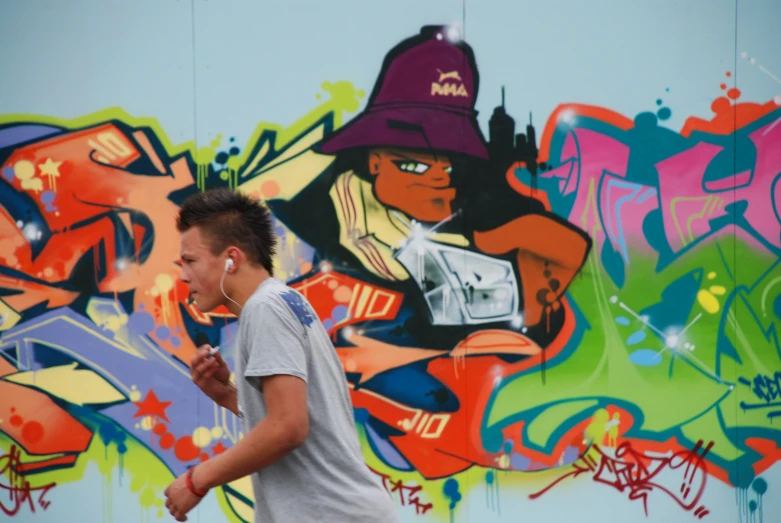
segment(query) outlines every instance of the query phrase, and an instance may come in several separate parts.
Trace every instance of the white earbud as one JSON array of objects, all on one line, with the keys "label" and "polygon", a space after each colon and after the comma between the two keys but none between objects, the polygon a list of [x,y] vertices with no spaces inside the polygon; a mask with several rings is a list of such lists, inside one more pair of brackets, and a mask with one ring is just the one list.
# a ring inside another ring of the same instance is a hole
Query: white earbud
[{"label": "white earbud", "polygon": [[230,267],[234,266],[234,260],[230,258],[226,259],[224,271],[220,279],[220,289],[225,298],[229,300],[235,304],[241,309],[242,307],[239,303],[234,300],[227,295],[224,289],[224,281],[225,277]]}]

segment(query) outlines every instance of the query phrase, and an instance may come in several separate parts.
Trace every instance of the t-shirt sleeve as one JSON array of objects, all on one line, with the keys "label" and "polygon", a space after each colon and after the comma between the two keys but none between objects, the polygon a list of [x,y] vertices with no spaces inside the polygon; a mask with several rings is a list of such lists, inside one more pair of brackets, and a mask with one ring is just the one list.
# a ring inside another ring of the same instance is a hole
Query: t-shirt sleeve
[{"label": "t-shirt sleeve", "polygon": [[262,377],[281,374],[292,375],[307,381],[307,365],[306,336],[303,326],[287,302],[279,296],[274,296],[259,304],[250,318],[248,343],[249,349],[244,375],[252,386],[259,389]]}]

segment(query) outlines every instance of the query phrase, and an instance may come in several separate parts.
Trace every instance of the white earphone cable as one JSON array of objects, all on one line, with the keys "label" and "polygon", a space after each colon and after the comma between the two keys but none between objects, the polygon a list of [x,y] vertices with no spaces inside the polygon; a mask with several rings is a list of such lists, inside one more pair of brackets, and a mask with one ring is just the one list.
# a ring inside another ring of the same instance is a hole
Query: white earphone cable
[{"label": "white earphone cable", "polygon": [[225,276],[227,272],[228,271],[223,271],[220,281],[220,288],[223,295],[229,300],[235,304],[241,309],[243,310],[243,307],[237,302],[231,298],[225,293],[223,284]]}]

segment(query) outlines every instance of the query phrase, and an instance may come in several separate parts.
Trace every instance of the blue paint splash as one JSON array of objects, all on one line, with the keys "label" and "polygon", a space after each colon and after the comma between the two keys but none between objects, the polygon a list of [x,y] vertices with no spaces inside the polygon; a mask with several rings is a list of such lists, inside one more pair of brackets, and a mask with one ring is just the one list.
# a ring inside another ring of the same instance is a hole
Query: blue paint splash
[{"label": "blue paint splash", "polygon": [[451,523],[454,521],[454,512],[458,502],[463,498],[459,490],[459,484],[457,480],[453,478],[449,478],[444,484],[443,491],[444,495],[450,500],[449,508],[450,510],[450,519]]},{"label": "blue paint splash", "polygon": [[50,190],[45,190],[41,195],[41,202],[45,204],[45,208],[47,212],[53,212],[59,209],[52,204],[56,197],[56,194]]},{"label": "blue paint splash", "polygon": [[332,310],[331,317],[334,322],[339,322],[347,318],[348,312],[348,308],[344,305],[338,305]]},{"label": "blue paint splash", "polygon": [[164,341],[168,339],[170,335],[170,330],[167,326],[163,325],[160,326],[156,328],[155,334],[158,339],[162,341]]},{"label": "blue paint splash", "polygon": [[[768,485],[766,481],[762,478],[756,478],[753,482],[751,487],[757,495],[756,503],[753,499],[749,504],[749,507],[753,513],[756,508],[758,512],[758,523],[763,523],[762,497],[767,491]],[[750,507],[754,505],[755,509]]]},{"label": "blue paint splash", "polygon": [[629,345],[635,345],[645,340],[646,338],[646,330],[637,331],[630,335],[626,342]]},{"label": "blue paint splash", "polygon": [[492,510],[496,510],[498,514],[501,514],[500,507],[498,475],[493,470],[489,470],[486,474],[486,505]]},{"label": "blue paint splash", "polygon": [[662,359],[660,352],[649,349],[637,349],[630,354],[629,359],[633,364],[641,366],[655,366],[662,362]]},{"label": "blue paint splash", "polygon": [[105,459],[108,459],[108,450],[112,443],[116,444],[119,457],[119,483],[121,487],[122,481],[124,461],[124,455],[127,451],[127,447],[125,443],[127,437],[127,433],[113,423],[109,422],[99,424],[98,433],[105,446]]}]

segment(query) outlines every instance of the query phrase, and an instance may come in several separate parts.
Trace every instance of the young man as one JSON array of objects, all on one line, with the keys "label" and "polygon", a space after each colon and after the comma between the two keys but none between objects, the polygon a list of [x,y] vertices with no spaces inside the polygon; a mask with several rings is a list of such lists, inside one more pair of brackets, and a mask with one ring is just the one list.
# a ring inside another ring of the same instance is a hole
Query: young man
[{"label": "young man", "polygon": [[208,344],[200,347],[191,364],[192,379],[209,398],[243,418],[246,436],[227,451],[190,469],[166,488],[166,507],[178,521],[186,521],[186,515],[210,489],[251,474],[255,503],[255,521],[269,523],[295,521],[392,523],[398,520],[391,497],[363,461],[344,372],[331,341],[309,302],[300,294],[273,276],[272,260],[276,246],[270,212],[255,200],[232,190],[220,189],[197,194],[185,200],[176,224],[181,236],[181,279],[187,284],[200,310],[206,312],[224,305],[239,318],[236,359],[236,387],[229,382],[230,370],[218,352],[210,356]]}]

